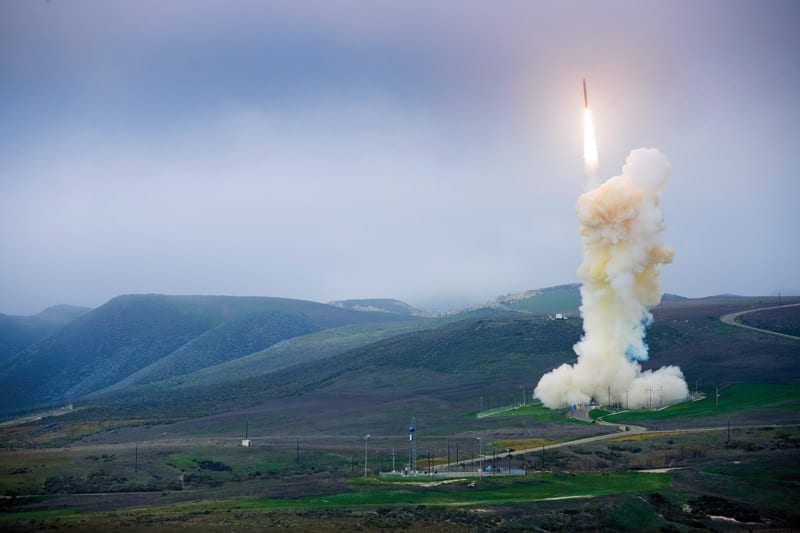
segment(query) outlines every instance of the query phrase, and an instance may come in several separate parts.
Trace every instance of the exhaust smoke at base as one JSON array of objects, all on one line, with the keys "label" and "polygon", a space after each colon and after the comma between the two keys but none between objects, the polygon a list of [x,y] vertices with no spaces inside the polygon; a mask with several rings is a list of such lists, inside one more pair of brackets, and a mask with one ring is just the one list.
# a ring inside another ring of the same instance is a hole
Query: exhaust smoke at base
[{"label": "exhaust smoke at base", "polygon": [[646,327],[652,323],[651,307],[659,303],[662,295],[659,278],[660,265],[671,262],[675,252],[661,243],[664,227],[660,196],[665,186],[669,165],[666,157],[657,150],[642,148],[630,153],[620,174],[580,196],[577,209],[585,256],[578,272],[581,282],[583,336],[574,348],[579,360],[573,365],[565,364],[542,376],[533,394],[548,408],[555,409],[574,404],[587,404],[592,400],[633,408],[656,407],[682,401],[687,398],[688,389],[680,368],[671,365],[654,371],[642,371],[639,361],[648,360],[648,348],[644,341]]}]

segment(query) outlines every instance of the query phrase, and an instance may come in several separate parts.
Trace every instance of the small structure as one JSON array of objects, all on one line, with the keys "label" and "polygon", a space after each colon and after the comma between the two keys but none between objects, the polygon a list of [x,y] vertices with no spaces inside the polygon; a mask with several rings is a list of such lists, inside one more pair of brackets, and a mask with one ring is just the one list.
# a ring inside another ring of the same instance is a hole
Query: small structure
[{"label": "small structure", "polygon": [[249,438],[249,420],[246,424],[245,434],[244,438],[241,442],[242,447],[251,447],[251,441]]}]

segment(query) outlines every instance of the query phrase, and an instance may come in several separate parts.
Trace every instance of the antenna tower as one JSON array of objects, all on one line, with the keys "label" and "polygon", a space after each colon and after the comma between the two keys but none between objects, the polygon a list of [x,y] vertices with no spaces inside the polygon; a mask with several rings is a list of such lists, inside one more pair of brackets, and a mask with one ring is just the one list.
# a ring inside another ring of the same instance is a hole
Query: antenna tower
[{"label": "antenna tower", "polygon": [[410,443],[409,462],[409,468],[410,472],[416,472],[416,461],[417,457],[416,442],[416,419],[414,416],[411,420],[409,427],[409,439]]}]

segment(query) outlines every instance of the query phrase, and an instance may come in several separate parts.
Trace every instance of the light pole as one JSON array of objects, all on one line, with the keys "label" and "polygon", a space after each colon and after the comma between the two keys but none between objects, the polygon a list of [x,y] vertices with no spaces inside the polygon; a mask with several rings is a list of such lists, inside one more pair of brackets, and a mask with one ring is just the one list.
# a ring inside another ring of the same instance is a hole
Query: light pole
[{"label": "light pole", "polygon": [[364,455],[365,459],[364,464],[364,477],[367,477],[368,467],[368,439],[369,439],[371,435],[367,433],[364,437],[364,442],[365,450]]},{"label": "light pole", "polygon": [[477,437],[477,438],[479,445],[479,478],[482,478],[483,466],[483,462],[482,447],[481,436]]}]

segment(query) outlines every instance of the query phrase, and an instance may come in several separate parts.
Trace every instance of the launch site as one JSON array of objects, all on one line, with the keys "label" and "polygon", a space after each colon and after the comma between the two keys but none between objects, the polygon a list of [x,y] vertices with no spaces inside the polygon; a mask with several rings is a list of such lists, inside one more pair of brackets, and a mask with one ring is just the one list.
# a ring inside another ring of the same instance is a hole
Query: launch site
[{"label": "launch site", "polygon": [[11,0],[0,5],[0,99],[6,128],[0,134],[0,525],[2,531],[360,531],[364,532],[793,531],[800,530],[800,183],[796,168],[800,121],[791,103],[800,91],[800,4],[788,1],[437,2],[132,2]]}]

